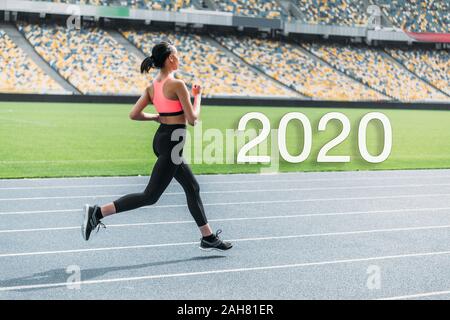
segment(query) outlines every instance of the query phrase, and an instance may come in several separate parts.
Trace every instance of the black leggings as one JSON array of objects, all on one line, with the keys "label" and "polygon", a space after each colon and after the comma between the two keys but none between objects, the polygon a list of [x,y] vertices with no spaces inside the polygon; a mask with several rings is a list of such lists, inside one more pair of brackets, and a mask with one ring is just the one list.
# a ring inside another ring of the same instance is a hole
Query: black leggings
[{"label": "black leggings", "polygon": [[[152,205],[156,203],[173,178],[177,180],[183,188],[186,195],[189,210],[198,226],[203,226],[208,223],[205,214],[201,198],[199,193],[200,189],[198,184],[191,170],[182,157],[182,153],[186,134],[186,125],[173,125],[161,124],[154,137],[153,144],[153,149],[158,158],[152,171],[148,185],[142,193],[129,194],[122,197],[113,202],[116,209],[116,213],[135,209],[143,206]],[[172,134],[177,129],[173,139]]]}]

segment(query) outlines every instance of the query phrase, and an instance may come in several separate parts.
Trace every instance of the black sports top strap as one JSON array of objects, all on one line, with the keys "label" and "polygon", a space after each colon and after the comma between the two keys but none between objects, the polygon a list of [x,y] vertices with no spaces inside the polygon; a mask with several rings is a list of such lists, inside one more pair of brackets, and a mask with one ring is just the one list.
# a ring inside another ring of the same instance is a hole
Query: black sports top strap
[{"label": "black sports top strap", "polygon": [[181,111],[169,113],[159,113],[160,116],[176,116],[184,114],[184,112],[182,109]]}]

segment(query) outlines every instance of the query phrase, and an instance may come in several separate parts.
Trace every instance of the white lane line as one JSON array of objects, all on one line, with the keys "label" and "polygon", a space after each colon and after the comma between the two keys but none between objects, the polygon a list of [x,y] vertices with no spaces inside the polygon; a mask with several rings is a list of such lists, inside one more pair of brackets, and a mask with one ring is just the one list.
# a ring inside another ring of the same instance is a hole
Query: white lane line
[{"label": "white lane line", "polygon": [[[399,198],[412,198],[435,197],[450,197],[450,194],[411,194],[407,195],[386,196],[364,197],[359,197],[337,198],[322,198],[304,199],[282,200],[253,201],[237,202],[209,203],[204,203],[203,206],[217,206],[240,205],[274,204],[289,203],[309,202],[332,201],[364,200],[398,199]],[[0,216],[3,215],[10,215],[36,213],[51,213],[60,212],[60,210],[52,210],[48,211],[44,210],[34,211],[10,212],[0,212]],[[160,205],[146,206],[139,208],[140,210],[145,209],[173,208],[185,208],[187,204],[175,204],[173,205]],[[81,209],[69,209],[65,211],[76,212],[81,212]]]},{"label": "white lane line", "polygon": [[[357,258],[323,261],[279,265],[261,266],[241,268],[212,270],[206,271],[150,275],[145,276],[131,277],[115,278],[94,280],[90,280],[75,282],[70,282],[70,286],[77,285],[82,285],[101,284],[147,280],[157,279],[174,278],[196,276],[244,272],[276,270],[308,267],[321,266],[343,264],[355,263],[371,261],[390,260],[398,259],[424,257],[449,255],[450,251],[438,251],[434,252],[429,252],[394,255],[381,256],[361,258]],[[4,287],[0,287],[0,291],[24,290],[29,289],[64,287],[68,285],[67,281],[58,283],[47,283],[31,285]]]},{"label": "white lane line", "polygon": [[[322,191],[333,190],[346,190],[369,189],[377,189],[400,188],[414,188],[418,187],[422,188],[426,187],[443,186],[450,186],[450,184],[411,184],[407,185],[392,185],[370,186],[353,186],[331,187],[298,188],[289,188],[257,189],[247,189],[215,191],[202,191],[201,194],[223,194],[246,193],[280,192]],[[123,196],[123,194],[107,194],[105,195],[85,195],[63,196],[28,197],[14,198],[0,198],[0,201],[22,201],[41,200],[64,199],[106,198]],[[185,195],[185,192],[167,192],[163,195],[170,196]]]},{"label": "white lane line", "polygon": [[[445,177],[450,177],[442,174],[450,173],[450,169],[404,169],[400,170],[394,169],[386,169],[384,170],[374,170],[352,171],[318,172],[313,171],[307,172],[290,171],[282,172],[275,172],[275,175],[288,177],[292,176],[296,176],[300,177],[321,175],[326,176],[342,176],[343,179],[353,176],[367,174],[367,177],[379,176],[379,175],[384,174],[388,177],[419,177],[436,177],[440,176]],[[50,177],[44,178],[33,178],[35,177],[10,179],[11,180],[34,181],[54,180],[59,179],[63,180],[104,179],[125,179],[148,178],[148,175],[119,175],[117,176],[79,176],[54,178]],[[212,177],[222,177],[229,178],[230,176],[235,177],[250,177],[248,176],[262,177],[266,175],[265,173],[260,173],[257,172],[253,173],[221,173],[210,175],[207,174],[199,175],[199,177],[211,178]],[[411,175],[412,172],[415,175]]]},{"label": "white lane line", "polygon": [[[274,183],[278,182],[282,183],[291,182],[306,183],[310,182],[331,181],[346,181],[389,180],[418,179],[443,179],[450,178],[450,176],[407,176],[397,177],[393,176],[383,177],[371,177],[327,178],[309,178],[303,179],[300,175],[298,179],[244,179],[238,180],[206,181],[199,181],[201,185],[228,184],[241,184],[264,183]],[[147,183],[130,183],[128,184],[107,184],[97,185],[93,184],[87,185],[66,185],[44,186],[34,186],[12,187],[0,187],[0,190],[17,190],[40,189],[53,189],[76,188],[88,188],[111,187],[143,186]],[[144,178],[148,181],[149,177],[107,177],[112,179],[125,178]],[[85,177],[84,179],[96,179],[94,178]],[[84,178],[69,178],[72,179],[82,179]],[[283,173],[280,175],[285,175],[289,173]]]},{"label": "white lane line", "polygon": [[[325,198],[305,199],[283,200],[254,201],[240,202],[216,203],[204,204],[204,206],[219,206],[236,205],[259,204],[264,204],[287,203],[309,202],[332,201],[337,201],[360,200],[374,200],[387,199],[410,198],[437,197],[446,197],[450,196],[450,194],[411,194],[409,195],[383,196],[365,197],[359,197],[337,198]],[[185,205],[165,205],[159,207],[182,207]]]},{"label": "white lane line", "polygon": [[[43,200],[47,200],[66,199],[83,199],[90,198],[92,199],[97,198],[118,197],[122,196],[123,194],[121,195],[117,194],[111,195],[113,194],[109,195],[99,195],[79,196],[66,196],[46,197],[40,197],[20,198],[1,198],[0,201],[22,201]],[[164,194],[168,195],[172,194],[166,193]]]},{"label": "white lane line", "polygon": [[90,160],[0,160],[0,165],[17,164],[52,164],[59,163],[57,164],[84,163],[100,163],[107,162],[105,163],[128,162],[140,162],[144,163],[148,161],[148,159],[94,159]]},{"label": "white lane line", "polygon": [[[243,221],[279,219],[290,219],[310,217],[338,216],[359,215],[373,215],[391,213],[404,213],[409,214],[413,212],[427,212],[450,211],[450,207],[446,207],[442,208],[421,208],[385,210],[365,211],[338,212],[310,214],[288,215],[263,216],[249,217],[224,218],[218,219],[209,219],[210,222],[228,222]],[[179,220],[177,221],[171,221],[153,222],[139,223],[117,224],[108,224],[107,227],[110,228],[137,227],[145,226],[162,225],[185,224],[192,224],[196,222],[192,220]],[[0,230],[0,234],[13,233],[38,232],[72,230],[78,230],[81,226],[69,226],[67,227],[56,227],[40,228],[20,229]]]},{"label": "white lane line", "polygon": [[[449,229],[450,225],[438,225],[436,226],[410,227],[402,228],[377,229],[371,230],[365,230],[341,232],[322,233],[282,236],[260,237],[250,238],[230,239],[229,241],[235,242],[258,241],[280,240],[291,239],[295,239],[317,237],[340,236],[366,234],[379,233],[396,232],[413,231],[430,230]],[[78,249],[47,251],[26,252],[20,253],[8,253],[0,254],[0,258],[14,257],[48,255],[57,254],[78,253],[87,252],[110,251],[138,249],[158,248],[162,247],[185,246],[198,244],[198,241],[194,242],[170,243],[162,244],[140,245],[131,246],[109,247]]]},{"label": "white lane line", "polygon": [[416,294],[408,295],[398,296],[383,298],[377,299],[380,300],[401,300],[412,299],[428,297],[432,297],[442,295],[450,295],[450,290],[448,291],[439,291],[431,292]]},{"label": "white lane line", "polygon": [[45,210],[47,211],[40,210],[26,211],[6,212],[0,212],[0,216],[6,215],[4,216],[13,215],[19,215],[38,214],[48,214],[59,213],[57,214],[64,213],[78,213],[83,212],[83,209],[62,209],[58,210]]},{"label": "white lane line", "polygon": [[130,184],[132,183],[128,184],[111,184],[97,185],[93,184],[89,185],[60,185],[48,186],[26,187],[0,187],[0,191],[5,190],[29,190],[40,189],[38,190],[45,189],[67,189],[88,188],[97,188],[118,187],[135,187],[146,186],[146,184],[144,183],[138,183]]}]

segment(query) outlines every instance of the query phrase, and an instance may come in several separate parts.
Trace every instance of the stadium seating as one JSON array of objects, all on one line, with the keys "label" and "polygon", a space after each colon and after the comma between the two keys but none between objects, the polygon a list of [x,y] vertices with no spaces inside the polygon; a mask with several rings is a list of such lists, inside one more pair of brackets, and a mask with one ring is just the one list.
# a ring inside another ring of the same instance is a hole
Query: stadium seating
[{"label": "stadium seating", "polygon": [[191,7],[191,0],[37,0],[40,1],[51,1],[61,3],[85,4],[102,6],[115,5],[126,6],[137,9],[149,9],[156,10],[177,11],[182,8]]},{"label": "stadium seating", "polygon": [[372,2],[380,6],[388,18],[392,21],[395,26],[405,28],[410,31],[421,32],[450,32],[450,2],[447,0],[423,0],[419,1],[411,0],[372,0]]},{"label": "stadium seating", "polygon": [[218,36],[216,39],[243,59],[288,86],[306,95],[316,99],[335,100],[390,100],[387,97],[345,76],[328,66],[323,64],[312,58],[295,46],[291,44],[245,37]]},{"label": "stadium seating", "polygon": [[366,12],[367,5],[372,4],[378,5],[387,18],[392,22],[394,26],[408,29],[409,31],[422,32],[450,32],[450,2],[447,0],[425,0],[421,1],[411,0],[371,0],[367,1],[361,0],[293,0],[298,7],[303,15],[303,19],[308,23],[317,24],[351,25],[366,25],[368,20],[368,16]]},{"label": "stadium seating", "polygon": [[139,73],[140,61],[133,55],[129,53],[103,30],[94,28],[83,28],[79,30],[70,30],[62,26],[36,25],[26,25],[18,24],[19,29],[35,48],[38,53],[57,71],[84,94],[138,94],[142,92],[147,84],[146,78]]},{"label": "stadium seating", "polygon": [[313,43],[315,44],[303,44],[306,48],[332,65],[337,69],[390,96],[403,101],[416,101],[420,100],[425,101],[436,100],[441,101],[448,100],[448,97],[419,79],[410,73],[404,68],[386,55],[381,50],[365,46],[344,45],[327,43],[323,44]]},{"label": "stadium seating", "polygon": [[253,71],[238,59],[229,56],[210,43],[204,38],[198,35],[172,32],[171,33],[163,32],[122,31],[123,35],[144,52],[150,56],[153,45],[162,40],[167,40],[173,43],[177,48],[182,59],[180,72],[178,74],[179,77],[184,79],[187,83],[191,83],[197,80],[201,82],[204,88],[204,94],[207,96],[224,96],[228,95],[243,96],[295,96],[295,93],[258,74]]},{"label": "stadium seating", "polygon": [[[211,0],[219,11],[231,12],[237,15],[256,17],[261,17],[271,19],[279,19],[286,16],[276,1],[270,0]],[[140,9],[162,10],[169,11],[177,11],[183,8],[193,7],[192,0],[54,0],[52,2],[75,3],[97,5],[101,6],[114,5],[127,6],[131,8]],[[51,1],[53,0],[42,0],[45,1]]]},{"label": "stadium seating", "polygon": [[[189,86],[198,81],[203,84],[205,96],[295,97],[306,96],[316,100],[369,101],[380,100],[421,101],[450,101],[450,61],[448,49],[421,49],[417,47],[390,48],[371,47],[364,44],[346,44],[329,41],[296,43],[266,39],[256,36],[222,35],[209,35],[177,31],[151,31],[121,30],[121,34],[144,53],[149,56],[153,45],[161,40],[169,40],[178,47],[182,61],[176,76],[185,80]],[[83,26],[80,30],[71,30],[63,25],[42,25],[18,23],[18,28],[42,58],[66,80],[84,94],[117,95],[138,95],[149,83],[150,76],[140,74],[140,58],[129,52],[103,29]],[[0,75],[0,92],[68,93],[54,80],[43,72],[4,32],[0,32],[0,57],[2,64]]]},{"label": "stadium seating", "polygon": [[122,0],[118,2],[122,5],[126,5],[133,8],[138,9],[164,10],[169,11],[177,11],[183,8],[191,7],[191,0]]},{"label": "stadium seating", "polygon": [[363,1],[359,0],[294,0],[303,15],[306,22],[314,24],[323,24],[346,25],[367,25],[367,16]]},{"label": "stadium seating", "polygon": [[[421,1],[411,0],[291,0],[300,9],[301,19],[308,23],[315,24],[348,25],[367,25],[368,17],[366,11],[367,5],[374,4],[379,5],[386,16],[395,26],[418,32],[450,32],[450,2],[446,0],[425,0]],[[291,17],[285,14],[277,1],[267,0],[211,0],[217,10],[252,17],[260,17],[278,19],[291,19]],[[40,1],[48,1],[68,3],[78,3],[104,6],[109,5],[119,5],[139,9],[145,9],[175,11],[193,6],[193,0],[36,0]]]},{"label": "stadium seating", "polygon": [[215,0],[214,2],[219,11],[232,12],[237,15],[268,18],[269,19],[279,19],[283,17],[283,12],[281,8],[276,1],[270,0]]},{"label": "stadium seating", "polygon": [[388,53],[398,60],[410,70],[422,78],[428,81],[433,85],[450,95],[450,52],[447,50],[435,50],[415,49],[411,48],[406,50],[396,49],[389,49]]},{"label": "stadium seating", "polygon": [[5,93],[26,93],[49,94],[66,93],[66,91],[54,80],[46,74],[18,47],[13,42],[4,31],[0,29],[0,92]]}]

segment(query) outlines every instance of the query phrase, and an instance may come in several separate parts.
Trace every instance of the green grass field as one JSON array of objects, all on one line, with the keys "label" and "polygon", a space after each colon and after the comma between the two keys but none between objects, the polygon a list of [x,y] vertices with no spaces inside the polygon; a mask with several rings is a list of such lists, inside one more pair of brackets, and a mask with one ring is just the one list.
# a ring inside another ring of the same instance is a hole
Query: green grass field
[{"label": "green grass field", "polygon": [[[0,107],[0,178],[136,175],[148,175],[155,160],[152,148],[153,135],[157,128],[157,124],[153,122],[138,122],[127,119],[131,105],[107,105],[56,103],[35,103],[1,102]],[[203,107],[202,118],[202,129],[215,128],[223,132],[227,129],[236,129],[239,120],[246,112],[257,111],[264,113],[271,120],[272,128],[278,128],[279,121],[284,114],[295,111],[302,112],[310,119],[313,130],[313,144],[312,153],[306,161],[296,164],[281,162],[279,171],[379,170],[386,169],[450,168],[450,111],[381,110],[390,120],[393,130],[393,146],[391,155],[385,162],[378,164],[369,164],[359,156],[357,135],[359,122],[363,115],[371,111],[366,109],[273,108],[261,107],[217,107]],[[329,124],[326,132],[319,132],[317,128],[321,116],[332,111],[342,112],[350,119],[352,128],[350,135],[342,144],[330,151],[329,155],[351,155],[351,163],[316,163],[317,155],[321,147],[340,133],[341,125],[336,121]],[[257,172],[270,166],[266,164],[202,164],[192,164],[194,172],[199,174]],[[302,130],[296,121],[289,123],[287,144],[290,154],[298,154],[302,148]],[[368,131],[367,143],[371,154],[378,154],[382,147],[382,136],[381,125],[377,122],[371,122]],[[253,127],[260,127],[256,122],[251,122]]]}]

